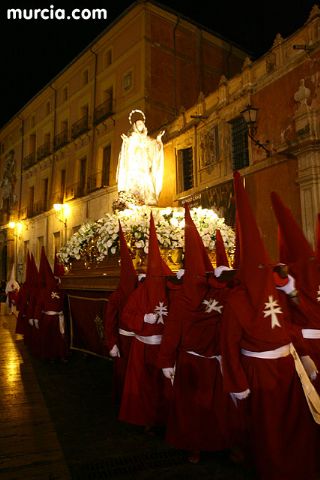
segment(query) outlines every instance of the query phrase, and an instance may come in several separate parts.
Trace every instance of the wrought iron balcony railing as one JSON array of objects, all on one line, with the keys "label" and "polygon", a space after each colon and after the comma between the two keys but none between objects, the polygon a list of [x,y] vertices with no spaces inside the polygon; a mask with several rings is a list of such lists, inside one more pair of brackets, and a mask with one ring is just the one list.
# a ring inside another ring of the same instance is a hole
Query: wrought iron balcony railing
[{"label": "wrought iron balcony railing", "polygon": [[30,168],[35,164],[36,164],[36,154],[37,153],[33,152],[23,158],[23,170],[26,170]]},{"label": "wrought iron balcony railing", "polygon": [[104,102],[96,107],[94,111],[94,123],[95,125],[101,122],[105,119],[113,115],[113,112],[112,101],[108,99]]},{"label": "wrought iron balcony railing", "polygon": [[75,139],[76,138],[87,131],[88,131],[88,115],[86,115],[80,119],[72,125],[71,130],[71,135],[72,139]]},{"label": "wrought iron balcony railing", "polygon": [[42,159],[51,154],[51,147],[50,143],[44,143],[44,144],[38,147],[37,152],[37,159],[38,161]]},{"label": "wrought iron balcony railing", "polygon": [[68,132],[69,131],[65,130],[61,132],[54,137],[54,149],[55,151],[61,148],[67,144],[69,143]]}]

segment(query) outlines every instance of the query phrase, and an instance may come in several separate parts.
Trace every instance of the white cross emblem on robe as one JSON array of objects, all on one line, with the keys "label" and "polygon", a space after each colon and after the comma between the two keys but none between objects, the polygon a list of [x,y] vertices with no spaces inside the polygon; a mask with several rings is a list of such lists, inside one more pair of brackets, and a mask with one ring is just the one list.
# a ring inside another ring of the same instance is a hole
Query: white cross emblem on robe
[{"label": "white cross emblem on robe", "polygon": [[157,323],[161,323],[164,324],[163,316],[167,316],[168,314],[167,306],[162,302],[161,301],[158,303],[160,304],[155,307],[154,313],[158,315],[159,317]]},{"label": "white cross emblem on robe", "polygon": [[218,304],[220,303],[216,300],[211,298],[212,299],[207,300],[203,300],[203,302],[202,302],[206,307],[205,311],[206,313],[210,313],[213,311],[215,311],[221,314],[221,311],[223,307],[223,306]]},{"label": "white cross emblem on robe", "polygon": [[274,300],[272,295],[268,295],[270,296],[268,297],[269,301],[265,303],[264,316],[265,317],[271,316],[271,327],[275,329],[275,326],[281,327],[277,317],[277,314],[283,313],[280,306],[278,304],[276,300]]},{"label": "white cross emblem on robe", "polygon": [[51,294],[51,298],[54,299],[56,298],[57,299],[61,298],[60,297],[57,292],[52,291]]}]

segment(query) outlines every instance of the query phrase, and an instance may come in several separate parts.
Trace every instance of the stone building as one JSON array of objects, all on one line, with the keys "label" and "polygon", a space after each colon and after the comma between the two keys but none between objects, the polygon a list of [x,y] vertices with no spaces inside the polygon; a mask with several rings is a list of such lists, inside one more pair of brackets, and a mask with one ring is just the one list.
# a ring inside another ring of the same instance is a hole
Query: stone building
[{"label": "stone building", "polygon": [[[319,107],[320,15],[319,8],[315,6],[301,28],[285,40],[278,34],[270,50],[254,62],[235,46],[171,11],[162,9],[150,2],[138,2],[128,10],[24,107],[0,132],[2,191],[0,195],[1,215],[0,247],[2,254],[2,274],[14,257],[18,263],[20,279],[27,249],[38,255],[43,244],[51,261],[54,251],[87,219],[97,219],[110,210],[116,194],[116,168],[122,133],[128,130],[128,113],[137,107],[145,112],[149,131],[153,135],[165,127],[165,182],[160,198],[160,206],[182,204],[186,201],[205,207],[214,207],[231,225],[234,220],[232,176],[234,170],[240,170],[252,202],[263,237],[272,256],[276,257],[276,227],[269,196],[272,190],[277,191],[301,224],[309,240],[314,241],[316,216],[320,209]],[[256,113],[248,124],[244,116]],[[60,205],[59,213],[52,209],[54,202]],[[12,230],[7,223],[11,220],[17,222]]]},{"label": "stone building", "polygon": [[[38,258],[41,246],[45,246],[49,259],[53,258],[54,252],[86,219],[97,219],[110,209],[116,193],[116,170],[121,141],[121,134],[129,130],[128,115],[132,109],[139,108],[145,112],[150,134],[174,120],[181,109],[191,107],[201,92],[208,94],[217,88],[221,75],[231,78],[240,69],[246,54],[233,44],[195,24],[173,11],[161,8],[151,1],[137,1],[128,9],[10,120],[0,131],[0,179],[2,186],[0,197],[0,226],[1,277],[6,278],[6,270],[15,258],[18,267],[17,278],[21,280],[25,256],[28,249]],[[53,204],[60,204],[59,213],[53,210]],[[169,202],[173,202],[173,191]]]}]

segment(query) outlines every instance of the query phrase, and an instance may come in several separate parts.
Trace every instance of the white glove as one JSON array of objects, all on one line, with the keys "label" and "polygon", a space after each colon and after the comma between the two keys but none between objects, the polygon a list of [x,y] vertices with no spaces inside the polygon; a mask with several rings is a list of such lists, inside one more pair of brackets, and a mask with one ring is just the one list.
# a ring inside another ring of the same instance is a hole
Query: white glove
[{"label": "white glove", "polygon": [[179,269],[176,274],[176,277],[180,280],[183,276],[185,272],[185,269]]},{"label": "white glove", "polygon": [[30,318],[28,321],[28,322],[32,327],[34,325],[33,321],[34,323],[34,320]]},{"label": "white glove", "polygon": [[214,273],[215,277],[219,278],[220,277],[222,272],[227,270],[231,270],[231,268],[222,265],[222,266],[217,267],[214,269]]},{"label": "white glove", "polygon": [[149,313],[144,315],[144,321],[145,323],[154,324],[156,323],[158,316],[158,315],[153,313]]},{"label": "white glove", "polygon": [[242,400],[248,397],[250,393],[250,389],[246,389],[245,391],[239,392],[234,392],[230,393],[230,395],[235,405],[237,406],[237,400]]},{"label": "white glove", "polygon": [[39,320],[37,319],[33,319],[34,324],[37,329],[39,329]]},{"label": "white glove", "polygon": [[138,275],[138,280],[139,282],[146,277],[146,274],[142,273]]},{"label": "white glove", "polygon": [[164,376],[170,380],[173,386],[175,371],[175,367],[168,367],[166,368],[162,368],[162,373],[163,371]]},{"label": "white glove", "polygon": [[118,346],[115,344],[109,352],[109,354],[112,358],[119,357],[120,357],[120,352]]},{"label": "white glove", "polygon": [[282,291],[289,295],[296,291],[295,284],[295,278],[290,275],[288,275],[288,282],[286,285],[282,286],[278,286],[276,287],[277,289]]},{"label": "white glove", "polygon": [[314,381],[316,379],[318,371],[316,366],[314,362],[310,356],[308,355],[304,356],[301,356],[300,358],[303,365],[310,379],[310,380]]}]

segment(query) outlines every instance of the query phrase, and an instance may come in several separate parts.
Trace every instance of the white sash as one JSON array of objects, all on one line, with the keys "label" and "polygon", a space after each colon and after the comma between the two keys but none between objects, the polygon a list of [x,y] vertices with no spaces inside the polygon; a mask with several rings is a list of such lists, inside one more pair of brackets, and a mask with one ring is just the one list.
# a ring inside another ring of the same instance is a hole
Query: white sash
[{"label": "white sash", "polygon": [[130,337],[135,336],[135,333],[130,331],[127,331],[121,328],[119,328],[119,331],[118,329],[120,335],[122,335]]},{"label": "white sash", "polygon": [[267,351],[259,351],[259,352],[244,350],[246,349],[241,349],[241,353],[246,356],[264,359],[275,359],[287,356],[290,354],[290,344],[288,344],[273,350]]},{"label": "white sash", "polygon": [[302,334],[304,338],[311,339],[320,339],[320,330],[318,329],[302,329]]},{"label": "white sash", "polygon": [[295,367],[298,375],[300,379],[304,392],[310,411],[316,423],[320,425],[320,398],[306,371],[305,370],[301,361],[293,345],[290,343],[290,352],[293,357],[295,363]]},{"label": "white sash", "polygon": [[57,315],[59,316],[59,329],[61,334],[63,335],[65,332],[65,326],[64,315],[63,311],[55,312],[57,311],[45,311],[41,312],[43,313],[50,316]]},{"label": "white sash", "polygon": [[162,335],[157,335],[145,336],[135,335],[135,338],[143,343],[151,345],[157,345],[161,344],[162,339]]}]

